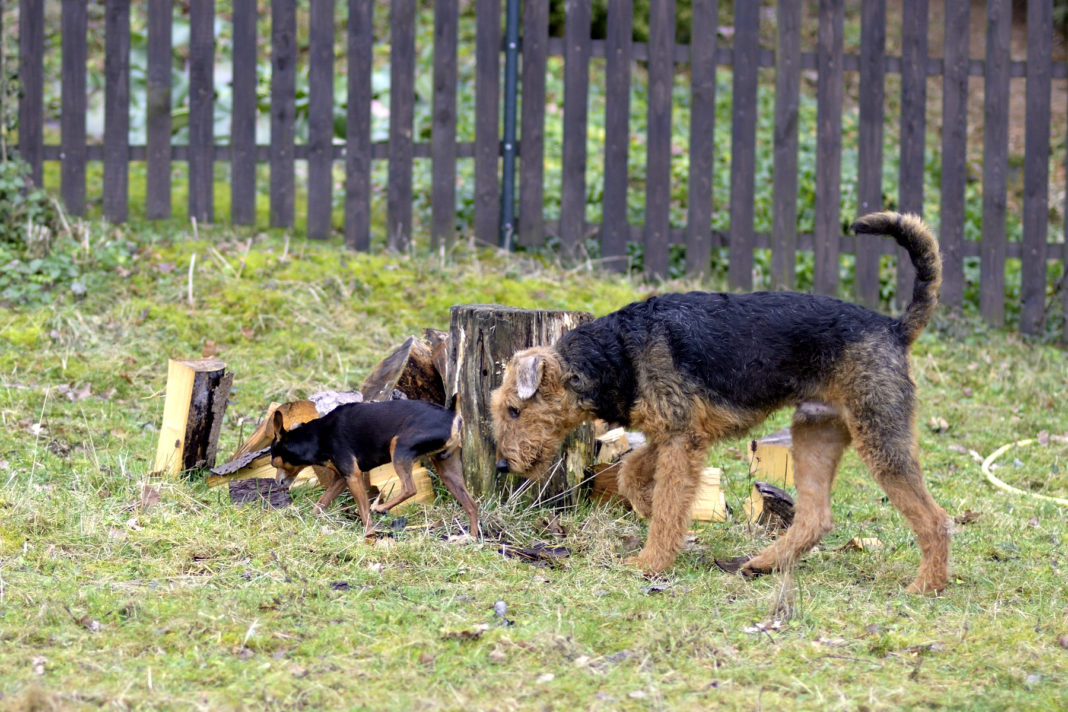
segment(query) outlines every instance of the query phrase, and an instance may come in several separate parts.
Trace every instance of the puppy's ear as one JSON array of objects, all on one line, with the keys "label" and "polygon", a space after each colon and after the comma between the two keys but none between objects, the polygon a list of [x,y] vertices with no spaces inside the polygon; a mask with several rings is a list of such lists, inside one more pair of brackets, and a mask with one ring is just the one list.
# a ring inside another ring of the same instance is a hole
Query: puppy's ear
[{"label": "puppy's ear", "polygon": [[540,355],[530,355],[518,359],[516,363],[517,389],[517,395],[524,400],[531,398],[537,391],[545,371],[545,358]]},{"label": "puppy's ear", "polygon": [[272,443],[277,442],[285,432],[284,423],[284,417],[281,411],[276,409],[269,420],[266,429],[266,435]]}]

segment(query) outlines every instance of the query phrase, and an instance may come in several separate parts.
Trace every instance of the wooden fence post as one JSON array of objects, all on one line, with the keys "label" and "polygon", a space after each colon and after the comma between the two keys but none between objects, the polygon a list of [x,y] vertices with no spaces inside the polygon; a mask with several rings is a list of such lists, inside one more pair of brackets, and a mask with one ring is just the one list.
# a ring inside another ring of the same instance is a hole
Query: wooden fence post
[{"label": "wooden fence post", "polygon": [[[495,305],[458,305],[451,308],[450,342],[451,347],[447,394],[459,394],[460,413],[463,419],[462,450],[465,480],[475,496],[483,497],[498,491],[508,495],[522,480],[510,475],[499,476],[496,470],[496,445],[493,438],[489,404],[491,392],[500,385],[505,365],[517,350],[536,345],[551,345],[567,331],[593,318],[588,312],[532,310]],[[591,426],[584,425],[572,433],[565,441],[559,461],[546,481],[539,485],[539,501],[566,504],[574,501],[574,488],[582,481],[586,467],[593,462],[594,446]]]}]

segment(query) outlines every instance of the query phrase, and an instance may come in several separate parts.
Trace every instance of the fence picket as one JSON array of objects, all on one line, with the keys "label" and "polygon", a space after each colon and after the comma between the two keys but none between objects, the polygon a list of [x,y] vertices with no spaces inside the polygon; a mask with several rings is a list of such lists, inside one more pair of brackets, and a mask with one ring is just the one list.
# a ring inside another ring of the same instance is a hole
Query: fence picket
[{"label": "fence picket", "polygon": [[307,236],[312,239],[326,239],[331,235],[333,182],[333,96],[334,70],[334,26],[335,0],[310,0],[308,68],[309,88],[308,123],[307,225]]},{"label": "fence picket", "polygon": [[591,7],[590,0],[575,0],[566,4],[564,71],[563,135],[562,142],[562,174],[560,204],[560,244],[565,257],[576,258],[582,248],[585,228],[587,111],[589,76]]},{"label": "fence picket", "polygon": [[415,45],[415,0],[395,0],[390,4],[391,16],[390,92],[389,169],[387,196],[387,243],[391,249],[405,253],[410,245],[412,228],[413,164],[412,134],[414,115]]},{"label": "fence picket", "polygon": [[[519,190],[518,243],[521,247],[541,247],[545,240],[544,199],[544,159],[545,109],[549,11],[548,2],[524,2],[522,25],[521,105],[519,153],[520,165]],[[610,5],[609,15],[614,11]]]},{"label": "fence picket", "polygon": [[347,52],[347,102],[345,170],[345,243],[351,249],[365,251],[370,247],[371,205],[371,163],[372,157],[371,130],[373,18],[374,0],[348,0]]},{"label": "fence picket", "polygon": [[710,268],[712,203],[712,182],[714,171],[714,145],[718,18],[718,9],[716,0],[694,0],[692,6],[690,70],[691,86],[690,141],[690,168],[689,173],[686,246],[686,272],[691,276],[707,274]]},{"label": "fence picket", "polygon": [[214,33],[215,5],[214,0],[191,0],[189,7],[190,29],[189,68],[189,182],[188,205],[189,215],[200,221],[209,223],[213,221],[213,187],[214,139],[213,135],[214,77]]},{"label": "fence picket", "polygon": [[256,189],[256,116],[257,108],[256,89],[257,45],[256,22],[258,18],[256,0],[233,0],[234,19],[233,24],[233,83],[230,145],[231,149],[231,219],[234,224],[250,225],[255,223],[256,211],[255,203]]},{"label": "fence picket", "polygon": [[271,4],[272,25],[271,34],[271,63],[272,69],[271,92],[270,183],[270,226],[280,228],[292,228],[294,223],[295,197],[295,167],[294,160],[296,69],[297,56],[296,35],[296,0],[273,0]]},{"label": "fence picket", "polygon": [[87,35],[87,0],[69,0],[62,5],[62,35],[61,142],[64,157],[61,168],[61,194],[67,210],[74,215],[85,215],[86,201],[86,118],[87,100],[86,87]]},{"label": "fence picket", "polygon": [[945,55],[943,87],[943,124],[941,201],[939,236],[943,262],[942,302],[958,309],[963,305],[964,285],[963,267],[967,141],[969,34],[958,30],[970,25],[970,3],[962,2],[947,4],[945,22]]},{"label": "fence picket", "polygon": [[633,0],[620,0],[610,4],[608,10],[605,52],[605,145],[602,209],[603,219],[601,241],[603,264],[609,270],[623,272],[627,268],[626,245],[630,237],[627,201],[629,179],[628,166],[628,153],[630,138],[630,87],[632,58]]},{"label": "fence picket", "polygon": [[35,186],[41,187],[43,174],[43,137],[44,115],[43,91],[44,23],[44,3],[37,0],[21,0],[19,8],[19,49],[20,53],[19,76],[21,87],[21,96],[19,102],[19,137],[18,150],[20,158],[28,164],[30,169],[29,178]]},{"label": "fence picket", "polygon": [[431,201],[432,209],[431,246],[436,249],[440,247],[452,248],[456,238],[456,194],[457,76],[458,6],[456,0],[438,0],[434,6],[434,81],[432,141],[432,178]]},{"label": "fence picket", "polygon": [[[147,94],[146,141],[146,213],[147,219],[165,219],[171,217],[171,109],[172,93],[171,76],[173,57],[172,37],[173,13],[172,0],[148,0],[148,33],[146,86]],[[238,0],[235,4],[235,32],[240,19]],[[235,60],[234,95],[243,86],[238,83]]]},{"label": "fence picket", "polygon": [[671,179],[671,109],[674,71],[673,54],[675,31],[675,0],[650,0],[648,80],[649,84],[646,141],[647,152],[646,161],[645,231],[644,242],[645,273],[647,277],[667,279],[669,267]]},{"label": "fence picket", "polygon": [[779,0],[777,11],[777,24],[773,196],[772,273],[773,284],[777,288],[793,289],[795,285],[795,273],[797,241],[798,164],[802,6],[793,0]]},{"label": "fence picket", "polygon": [[1030,0],[1027,4],[1027,45],[1026,120],[1024,178],[1022,255],[1021,264],[1021,301],[1020,328],[1023,333],[1038,334],[1043,329],[1046,294],[1046,267],[1049,179],[1052,34],[1049,29],[1052,25],[1052,0]]},{"label": "fence picket", "polygon": [[483,244],[496,245],[499,239],[500,200],[499,196],[500,110],[501,0],[477,0],[475,116],[475,180],[474,227],[475,239]]},{"label": "fence picket", "polygon": [[750,290],[752,285],[754,234],[755,164],[757,114],[756,110],[759,55],[759,4],[746,0],[735,0],[735,15],[733,92],[731,146],[730,221],[728,281],[732,289]]},{"label": "fence picket", "polygon": [[[858,216],[883,209],[882,185],[885,84],[884,62],[886,39],[886,0],[864,0],[862,7],[860,58],[858,164]],[[875,308],[880,300],[879,263],[884,247],[883,241],[867,236],[858,236],[855,245],[855,293],[860,303]]]},{"label": "fence picket", "polygon": [[1011,27],[1011,0],[987,0],[987,33],[984,93],[983,203],[982,210],[983,232],[980,267],[980,311],[989,324],[1003,326],[1005,313],[1004,301],[1005,281],[1008,141],[1009,74]]},{"label": "fence picket", "polygon": [[129,100],[130,0],[107,0],[105,4],[105,103],[104,136],[103,193],[103,216],[113,223],[125,223],[128,213]]},{"label": "fence picket", "polygon": [[815,234],[814,290],[819,294],[835,295],[838,285],[840,218],[841,119],[843,100],[843,35],[844,9],[842,0],[819,0],[817,106],[817,142],[820,147],[816,159]]},{"label": "fence picket", "polygon": [[[904,0],[902,14],[902,39],[901,98],[899,182],[899,210],[923,215],[924,199],[924,164],[926,121],[926,105],[928,0]],[[911,300],[915,270],[905,249],[898,246],[895,301],[900,309]]]}]

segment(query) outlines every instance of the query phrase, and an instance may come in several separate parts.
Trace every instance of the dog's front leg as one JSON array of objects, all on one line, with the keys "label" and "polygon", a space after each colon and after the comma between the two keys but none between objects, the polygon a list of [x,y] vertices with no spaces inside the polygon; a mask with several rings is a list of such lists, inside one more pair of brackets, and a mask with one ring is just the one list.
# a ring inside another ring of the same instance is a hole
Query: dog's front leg
[{"label": "dog's front leg", "polygon": [[371,538],[374,534],[374,526],[369,499],[364,484],[364,474],[358,470],[344,478],[353,497],[356,502],[361,519],[364,525],[365,537]]},{"label": "dog's front leg", "polygon": [[656,466],[656,449],[651,445],[647,444],[637,448],[623,458],[617,476],[617,483],[620,494],[627,498],[633,508],[638,514],[647,519],[652,515],[653,493],[653,483]]},{"label": "dog's front leg", "polygon": [[658,573],[671,566],[682,544],[683,537],[691,520],[691,512],[700,470],[700,462],[704,452],[689,446],[686,436],[675,436],[656,447],[656,468],[653,485],[652,511],[648,537],[645,545],[639,554],[627,562],[649,573]]},{"label": "dog's front leg", "polygon": [[323,514],[327,508],[340,494],[346,486],[346,479],[337,475],[326,488],[324,493],[317,502],[315,506],[315,514]]}]

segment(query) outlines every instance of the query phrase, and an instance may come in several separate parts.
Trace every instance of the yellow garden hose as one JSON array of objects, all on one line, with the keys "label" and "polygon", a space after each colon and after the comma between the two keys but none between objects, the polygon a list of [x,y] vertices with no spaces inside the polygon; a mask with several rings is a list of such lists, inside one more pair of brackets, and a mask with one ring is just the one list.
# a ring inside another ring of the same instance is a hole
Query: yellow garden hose
[{"label": "yellow garden hose", "polygon": [[1012,447],[1021,447],[1034,443],[1035,439],[1025,439],[1004,445],[995,451],[982,462],[981,469],[989,481],[997,487],[1006,491],[1039,499],[1054,502],[1058,504],[1068,506],[1068,499],[1044,495],[1019,489],[1008,484],[996,477],[992,472],[991,467],[995,460]]}]

